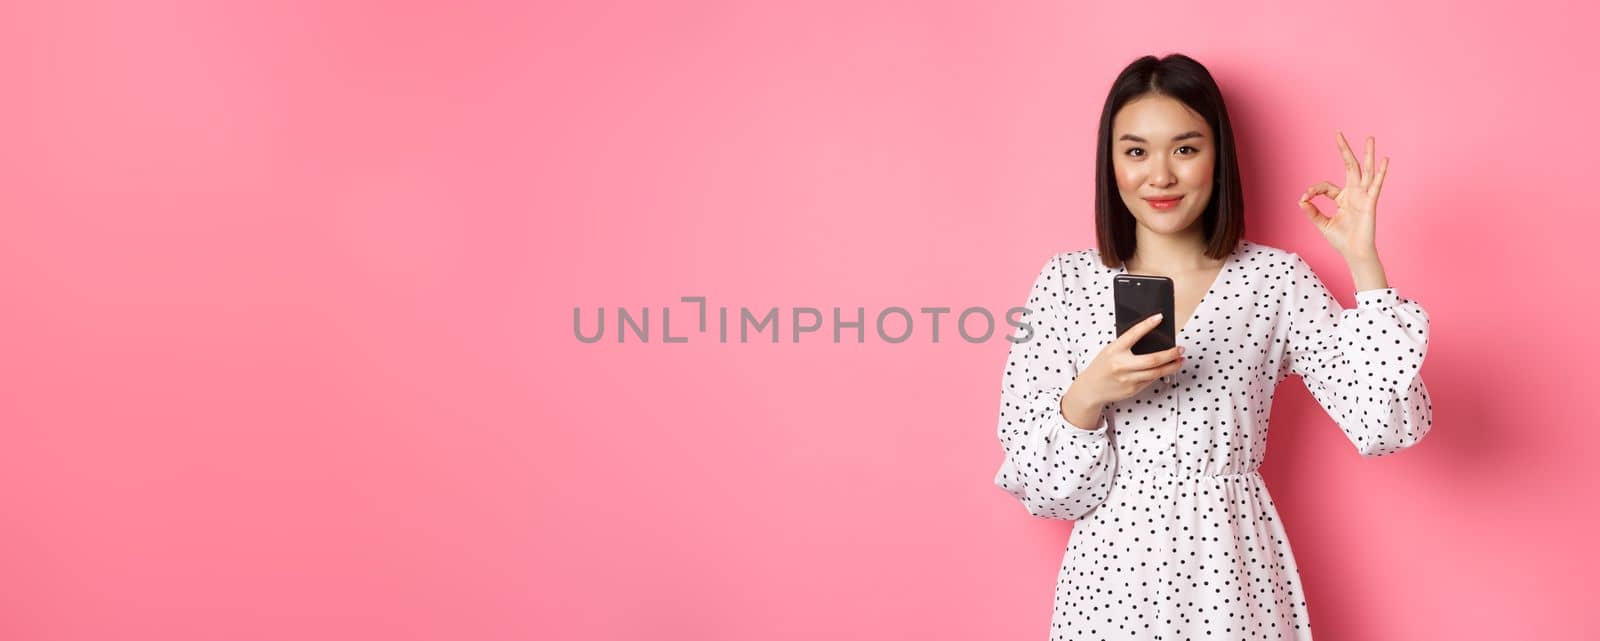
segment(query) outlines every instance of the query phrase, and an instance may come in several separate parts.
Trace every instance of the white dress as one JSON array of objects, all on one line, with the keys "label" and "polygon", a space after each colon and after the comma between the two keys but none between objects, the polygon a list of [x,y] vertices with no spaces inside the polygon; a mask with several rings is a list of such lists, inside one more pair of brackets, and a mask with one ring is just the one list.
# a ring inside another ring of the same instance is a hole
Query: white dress
[{"label": "white dress", "polygon": [[1091,431],[1069,424],[1058,410],[1061,395],[1104,345],[1116,338],[1112,278],[1126,269],[1104,267],[1095,248],[1056,254],[1044,265],[1031,289],[1021,327],[1012,336],[1012,343],[1003,376],[998,435],[1005,457],[993,482],[1020,501],[1031,516],[1075,521],[1058,576],[1050,639],[1312,639],[1298,571],[1285,531],[1258,469],[1265,455],[1269,415],[1276,385],[1295,373],[1363,457],[1379,457],[1417,444],[1431,427],[1431,401],[1419,373],[1428,342],[1429,319],[1423,308],[1389,288],[1356,292],[1357,307],[1344,310],[1300,255],[1242,239],[1178,336],[1187,358],[1179,371],[1106,408]]}]

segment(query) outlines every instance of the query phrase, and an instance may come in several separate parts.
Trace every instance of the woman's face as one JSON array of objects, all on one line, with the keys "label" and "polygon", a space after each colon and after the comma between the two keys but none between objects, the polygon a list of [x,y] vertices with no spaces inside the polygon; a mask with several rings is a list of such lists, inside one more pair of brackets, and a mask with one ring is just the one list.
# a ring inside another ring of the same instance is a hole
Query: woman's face
[{"label": "woman's face", "polygon": [[[1215,145],[1214,134],[1205,120],[1181,102],[1168,96],[1148,94],[1125,104],[1114,116],[1112,130],[1112,157],[1118,189],[1123,202],[1141,226],[1157,233],[1169,234],[1183,231],[1199,219],[1210,199],[1214,185]],[[1182,196],[1168,207],[1160,207],[1146,199]]]}]

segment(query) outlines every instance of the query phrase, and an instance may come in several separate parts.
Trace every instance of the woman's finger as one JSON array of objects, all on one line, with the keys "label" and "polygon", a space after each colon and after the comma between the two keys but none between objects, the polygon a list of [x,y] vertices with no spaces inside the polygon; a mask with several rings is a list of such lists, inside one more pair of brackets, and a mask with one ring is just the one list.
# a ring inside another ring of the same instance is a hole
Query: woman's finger
[{"label": "woman's finger", "polygon": [[1389,165],[1389,157],[1385,156],[1377,171],[1377,173],[1372,185],[1370,188],[1369,193],[1375,201],[1380,191]]},{"label": "woman's finger", "polygon": [[1128,378],[1137,383],[1143,383],[1164,377],[1177,372],[1182,366],[1184,361],[1180,358],[1162,367],[1142,370],[1129,374]]},{"label": "woman's finger", "polygon": [[1346,175],[1346,184],[1360,184],[1361,168],[1353,152],[1342,134],[1342,131],[1337,131],[1337,137],[1341,154],[1344,160],[1347,172]]},{"label": "woman's finger", "polygon": [[1374,157],[1375,151],[1375,138],[1369,135],[1366,140],[1365,149],[1365,162],[1364,166],[1362,187],[1369,187],[1375,175],[1375,168],[1376,166]]},{"label": "woman's finger", "polygon": [[1141,338],[1159,325],[1162,317],[1161,312],[1149,316],[1132,326],[1117,338],[1114,342],[1119,349],[1130,349]]},{"label": "woman's finger", "polygon": [[1167,365],[1162,371],[1161,376],[1171,375],[1177,372],[1181,368],[1184,363],[1184,359],[1180,358]]},{"label": "woman's finger", "polygon": [[1311,200],[1318,194],[1323,194],[1336,199],[1343,190],[1327,181],[1322,181],[1308,188],[1299,201],[1299,206],[1307,215],[1308,219],[1320,229],[1324,227],[1331,219],[1320,211]]},{"label": "woman's finger", "polygon": [[1331,219],[1325,215],[1312,203],[1307,200],[1301,200],[1299,203],[1300,208],[1307,214],[1308,219],[1320,229],[1326,225]]},{"label": "woman's finger", "polygon": [[1302,194],[1301,202],[1308,202],[1318,194],[1323,194],[1328,196],[1329,198],[1336,199],[1342,191],[1341,188],[1327,181],[1322,181],[1311,186]]},{"label": "woman's finger", "polygon": [[1135,370],[1145,370],[1163,365],[1174,359],[1181,358],[1183,350],[1182,346],[1175,346],[1166,350],[1144,354],[1138,354],[1133,356],[1132,360],[1128,361],[1128,366]]}]

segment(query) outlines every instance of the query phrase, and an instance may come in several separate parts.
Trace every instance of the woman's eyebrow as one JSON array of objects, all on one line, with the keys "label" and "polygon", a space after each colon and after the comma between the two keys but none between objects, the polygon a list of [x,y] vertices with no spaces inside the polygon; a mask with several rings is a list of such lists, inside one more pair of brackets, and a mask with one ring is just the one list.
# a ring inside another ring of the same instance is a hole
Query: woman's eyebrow
[{"label": "woman's eyebrow", "polygon": [[[1189,131],[1175,136],[1172,140],[1175,142],[1191,138],[1203,138],[1203,133],[1196,131]],[[1141,137],[1130,134],[1124,134],[1117,139],[1120,140],[1129,140],[1141,143],[1147,143],[1148,141]]]}]

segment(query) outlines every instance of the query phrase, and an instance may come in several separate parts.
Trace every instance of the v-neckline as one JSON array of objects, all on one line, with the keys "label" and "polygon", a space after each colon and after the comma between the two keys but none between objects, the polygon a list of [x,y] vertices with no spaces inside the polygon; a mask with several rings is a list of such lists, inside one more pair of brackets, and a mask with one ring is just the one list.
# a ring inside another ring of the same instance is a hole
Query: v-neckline
[{"label": "v-neckline", "polygon": [[[1245,247],[1250,241],[1241,238],[1235,246],[1225,258],[1222,265],[1188,319],[1184,321],[1184,325],[1176,330],[1176,335],[1181,338],[1186,331],[1207,307],[1224,274],[1233,266],[1238,256],[1242,254]],[[1118,273],[1124,274],[1128,273],[1125,261],[1119,261]],[[1178,319],[1173,319],[1175,323]]]}]

